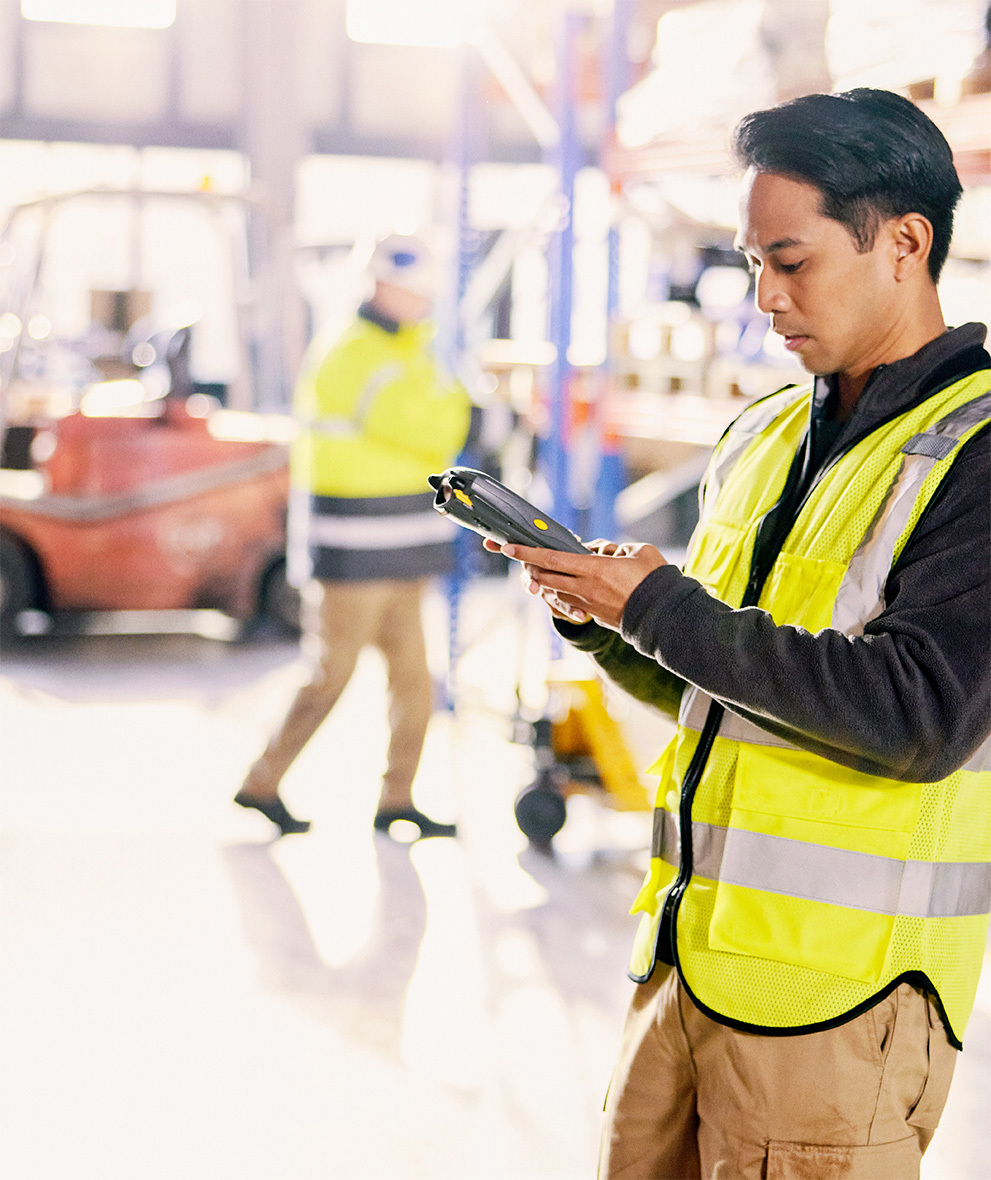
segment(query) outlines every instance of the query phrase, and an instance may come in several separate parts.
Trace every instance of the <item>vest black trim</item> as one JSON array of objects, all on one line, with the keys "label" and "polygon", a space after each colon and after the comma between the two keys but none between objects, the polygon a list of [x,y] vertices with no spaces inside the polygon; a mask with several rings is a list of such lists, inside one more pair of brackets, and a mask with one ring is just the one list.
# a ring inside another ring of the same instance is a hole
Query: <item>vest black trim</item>
[{"label": "vest black trim", "polygon": [[681,984],[694,1006],[713,1021],[745,1033],[782,1037],[827,1031],[840,1027],[875,1007],[902,983],[908,983],[922,991],[934,1002],[949,1043],[957,1050],[962,1050],[963,1045],[953,1032],[937,990],[924,971],[908,971],[901,974],[860,1004],[829,1020],[797,1026],[778,1027],[753,1024],[728,1017],[711,1009],[698,998],[686,982],[675,951],[675,967]]},{"label": "vest black trim", "polygon": [[448,573],[453,565],[453,526],[434,510],[432,492],[407,495],[372,497],[337,497],[314,495],[309,496],[308,546],[312,578],[333,581],[360,581],[386,579],[416,579]]}]

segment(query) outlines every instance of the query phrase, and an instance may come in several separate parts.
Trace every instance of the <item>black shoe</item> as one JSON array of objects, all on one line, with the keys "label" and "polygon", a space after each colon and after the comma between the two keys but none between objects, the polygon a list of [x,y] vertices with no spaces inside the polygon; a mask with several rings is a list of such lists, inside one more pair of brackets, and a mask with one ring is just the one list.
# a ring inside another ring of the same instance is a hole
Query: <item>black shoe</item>
[{"label": "black shoe", "polygon": [[374,819],[375,830],[388,834],[392,824],[398,821],[405,821],[416,825],[419,830],[419,838],[440,837],[455,837],[457,833],[456,825],[440,823],[431,819],[413,806],[406,808],[390,809],[379,812]]},{"label": "black shoe", "polygon": [[288,810],[281,799],[277,796],[271,798],[255,797],[242,790],[234,796],[234,802],[243,807],[256,809],[280,829],[280,835],[303,833],[310,829],[311,825],[310,821],[297,819]]}]

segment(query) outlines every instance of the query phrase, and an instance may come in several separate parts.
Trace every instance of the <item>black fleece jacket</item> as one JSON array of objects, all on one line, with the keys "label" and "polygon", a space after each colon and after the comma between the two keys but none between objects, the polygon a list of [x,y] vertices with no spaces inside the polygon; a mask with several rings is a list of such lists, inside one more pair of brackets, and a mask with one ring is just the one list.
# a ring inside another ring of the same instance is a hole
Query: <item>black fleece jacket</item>
[{"label": "black fleece jacket", "polygon": [[[887,580],[884,610],[853,639],[829,628],[814,634],[794,625],[777,626],[768,612],[753,606],[735,610],[709,595],[700,583],[669,564],[654,571],[634,590],[625,608],[619,633],[591,624],[556,623],[561,634],[594,658],[609,677],[636,697],[675,717],[685,684],[697,685],[728,709],[800,747],[862,771],[906,781],[937,781],[963,765],[991,731],[991,429],[983,428],[961,450]],[[943,334],[912,356],[874,370],[850,418],[837,431],[829,416],[835,395],[832,378],[817,378],[801,483],[807,490],[824,465],[889,419],[964,376],[990,366],[983,325],[968,324]],[[781,509],[762,564],[769,564],[793,521],[800,496]]]}]

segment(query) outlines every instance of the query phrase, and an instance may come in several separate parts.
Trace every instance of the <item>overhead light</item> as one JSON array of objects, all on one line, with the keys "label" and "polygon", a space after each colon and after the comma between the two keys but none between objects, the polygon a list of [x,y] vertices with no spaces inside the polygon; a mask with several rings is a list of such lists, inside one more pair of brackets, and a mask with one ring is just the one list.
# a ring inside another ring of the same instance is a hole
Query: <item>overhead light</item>
[{"label": "overhead light", "polygon": [[422,47],[453,48],[461,44],[477,21],[483,0],[347,0],[346,25],[348,36],[358,42]]},{"label": "overhead light", "polygon": [[27,20],[90,25],[153,28],[162,29],[170,27],[174,23],[176,15],[176,0],[21,0],[21,14]]},{"label": "overhead light", "polygon": [[43,340],[50,336],[52,329],[52,325],[49,319],[42,314],[36,314],[29,321],[27,327],[27,331],[30,338],[37,341]]},{"label": "overhead light", "polygon": [[22,327],[21,321],[13,312],[6,312],[0,316],[0,338],[14,340],[21,333]]},{"label": "overhead light", "polygon": [[742,267],[726,266],[710,266],[703,271],[696,285],[696,297],[703,310],[718,315],[727,313],[739,307],[747,297],[750,284],[750,276],[747,270]]},{"label": "overhead light", "polygon": [[80,402],[81,413],[88,417],[141,417],[152,416],[156,411],[149,405],[144,388],[139,381],[132,379],[121,379],[98,382],[91,385],[83,395]]}]

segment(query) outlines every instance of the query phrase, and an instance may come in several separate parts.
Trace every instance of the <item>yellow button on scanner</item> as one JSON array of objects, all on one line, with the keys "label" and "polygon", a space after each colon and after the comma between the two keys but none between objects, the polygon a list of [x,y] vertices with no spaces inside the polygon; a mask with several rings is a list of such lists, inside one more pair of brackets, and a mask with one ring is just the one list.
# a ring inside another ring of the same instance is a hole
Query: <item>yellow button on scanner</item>
[{"label": "yellow button on scanner", "polygon": [[549,526],[546,522],[539,518],[535,518],[533,522],[536,527],[542,530],[547,530]]},{"label": "yellow button on scanner", "polygon": [[453,489],[453,491],[455,496],[462,502],[469,507],[473,507],[472,501],[467,494],[459,489]]}]

